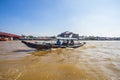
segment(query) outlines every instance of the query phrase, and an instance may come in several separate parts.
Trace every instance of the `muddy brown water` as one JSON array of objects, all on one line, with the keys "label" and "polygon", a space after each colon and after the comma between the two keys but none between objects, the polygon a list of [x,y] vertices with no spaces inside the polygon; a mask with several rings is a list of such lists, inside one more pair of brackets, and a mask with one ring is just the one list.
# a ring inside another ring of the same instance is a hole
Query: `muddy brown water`
[{"label": "muddy brown water", "polygon": [[88,43],[82,47],[75,49],[65,48],[67,49],[59,49],[61,48],[43,51],[37,51],[34,49],[29,48],[25,45],[23,44],[19,41],[8,41],[4,42],[0,42],[0,80],[120,80],[120,42],[118,41],[85,41]]}]

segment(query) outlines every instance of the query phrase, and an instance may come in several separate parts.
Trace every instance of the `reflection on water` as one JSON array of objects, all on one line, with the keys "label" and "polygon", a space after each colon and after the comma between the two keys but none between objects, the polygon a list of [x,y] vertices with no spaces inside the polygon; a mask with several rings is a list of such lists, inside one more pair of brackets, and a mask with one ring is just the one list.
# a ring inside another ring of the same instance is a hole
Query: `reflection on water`
[{"label": "reflection on water", "polygon": [[87,41],[87,43],[85,46],[75,49],[68,49],[70,48],[64,49],[59,49],[61,48],[43,51],[36,51],[33,49],[27,47],[23,44],[18,41],[10,41],[8,42],[0,42],[0,80],[120,80],[120,42],[110,41]]}]

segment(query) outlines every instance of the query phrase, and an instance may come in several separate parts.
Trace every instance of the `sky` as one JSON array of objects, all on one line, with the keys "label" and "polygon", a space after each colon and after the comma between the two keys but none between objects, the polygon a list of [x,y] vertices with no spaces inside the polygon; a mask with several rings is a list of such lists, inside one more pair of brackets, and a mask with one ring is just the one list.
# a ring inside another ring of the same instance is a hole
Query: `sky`
[{"label": "sky", "polygon": [[0,31],[5,32],[21,35],[23,34],[25,35],[44,36],[51,36],[59,34],[63,32],[68,31],[72,32],[77,33],[80,35],[82,35],[89,36],[87,35],[96,36],[103,36],[116,37],[120,37],[120,0],[0,0]]}]

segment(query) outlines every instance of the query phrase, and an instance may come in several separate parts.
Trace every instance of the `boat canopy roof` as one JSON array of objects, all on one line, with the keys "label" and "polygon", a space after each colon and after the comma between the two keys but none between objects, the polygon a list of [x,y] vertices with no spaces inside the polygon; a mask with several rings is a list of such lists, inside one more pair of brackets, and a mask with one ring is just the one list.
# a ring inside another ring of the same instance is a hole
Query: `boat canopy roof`
[{"label": "boat canopy roof", "polygon": [[73,38],[65,37],[58,37],[55,39],[66,40],[79,40],[77,38]]}]

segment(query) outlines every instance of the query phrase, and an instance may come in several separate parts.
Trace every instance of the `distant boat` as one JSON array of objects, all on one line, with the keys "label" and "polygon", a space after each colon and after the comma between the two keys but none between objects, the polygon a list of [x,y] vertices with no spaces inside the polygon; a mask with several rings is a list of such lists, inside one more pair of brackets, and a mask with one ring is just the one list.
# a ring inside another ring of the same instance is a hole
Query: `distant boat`
[{"label": "distant boat", "polygon": [[[26,41],[20,41],[23,43],[28,46],[28,47],[38,49],[36,50],[41,50],[55,48],[77,48],[82,46],[87,43],[84,42],[75,44],[58,44],[60,45],[56,44],[49,43],[45,43],[41,44],[43,43],[38,43],[36,42],[34,43]],[[76,40],[73,38],[57,38],[57,40]]]},{"label": "distant boat", "polygon": [[0,41],[8,41],[10,39],[6,38],[0,38]]}]

